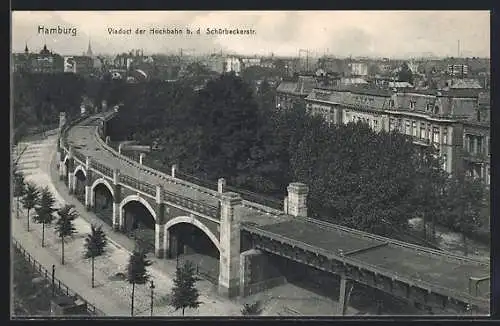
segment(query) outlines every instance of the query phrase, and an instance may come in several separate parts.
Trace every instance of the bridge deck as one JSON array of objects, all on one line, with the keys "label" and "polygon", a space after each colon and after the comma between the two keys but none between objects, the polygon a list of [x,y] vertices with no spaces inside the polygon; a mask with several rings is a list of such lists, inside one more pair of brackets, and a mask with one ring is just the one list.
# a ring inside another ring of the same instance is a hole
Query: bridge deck
[{"label": "bridge deck", "polygon": [[[98,162],[108,167],[114,167],[119,168],[119,172],[154,185],[161,184],[165,190],[190,199],[215,206],[218,206],[218,200],[215,196],[192,189],[180,184],[175,184],[161,179],[123,161],[113,155],[104,148],[101,143],[96,140],[95,130],[99,120],[95,116],[85,120],[78,125],[73,127],[68,131],[67,136],[68,143],[83,155],[98,159]],[[277,217],[263,213],[250,207],[242,207],[242,222],[252,222],[258,225],[265,225],[285,221],[289,219],[287,216]]]},{"label": "bridge deck", "polygon": [[89,156],[93,158],[98,158],[98,162],[108,167],[115,167],[119,169],[121,174],[127,175],[148,183],[152,185],[161,184],[165,190],[176,193],[181,196],[189,198],[209,205],[217,206],[218,202],[217,198],[208,194],[192,190],[182,185],[171,183],[165,180],[160,179],[134,166],[128,164],[108,152],[95,138],[95,125],[85,126],[79,125],[70,129],[68,133],[68,143],[85,156]]},{"label": "bridge deck", "polygon": [[[309,244],[309,245],[335,253],[340,248],[348,258],[380,268],[404,277],[415,279],[462,292],[468,292],[468,280],[470,276],[481,277],[490,274],[489,266],[451,258],[444,254],[440,256],[418,252],[409,248],[405,248],[392,245],[373,247],[384,242],[382,241],[363,238],[340,230],[330,229],[304,221],[296,220],[259,227],[259,229],[294,240]],[[375,248],[348,255],[349,252],[370,247]]]}]

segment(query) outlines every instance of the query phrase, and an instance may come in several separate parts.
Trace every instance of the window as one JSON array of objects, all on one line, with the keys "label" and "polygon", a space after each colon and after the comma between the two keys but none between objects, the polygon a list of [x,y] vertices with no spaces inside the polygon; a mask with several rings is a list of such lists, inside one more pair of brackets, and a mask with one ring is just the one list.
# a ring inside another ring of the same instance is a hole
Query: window
[{"label": "window", "polygon": [[414,110],[415,108],[415,101],[411,100],[410,103],[410,110]]},{"label": "window", "polygon": [[389,104],[389,105],[392,109],[395,105],[394,100],[392,99],[390,99]]},{"label": "window", "polygon": [[443,164],[442,169],[446,171],[447,169],[447,156],[448,155],[444,154],[442,156],[443,163],[441,164]]},{"label": "window", "polygon": [[431,111],[432,105],[431,103],[428,103],[426,107],[426,111]]},{"label": "window", "polygon": [[410,122],[408,121],[406,121],[405,126],[406,127],[405,130],[405,134],[411,135],[411,129]]},{"label": "window", "polygon": [[467,135],[466,138],[467,151],[470,153],[474,152],[473,151],[473,136],[471,135]]},{"label": "window", "polygon": [[482,154],[483,152],[482,146],[483,141],[482,137],[477,137],[477,152],[478,154]]},{"label": "window", "polygon": [[443,144],[448,144],[448,128],[444,128],[443,131]]},{"label": "window", "polygon": [[440,107],[436,106],[434,108],[434,114],[438,114],[439,112],[439,108]]},{"label": "window", "polygon": [[426,128],[424,124],[422,124],[420,128],[420,137],[421,139],[425,139],[426,137]]},{"label": "window", "polygon": [[390,118],[389,127],[389,129],[390,131],[395,129],[395,120],[394,118]]},{"label": "window", "polygon": [[439,143],[439,135],[440,137],[439,129],[438,127],[434,127],[433,130],[433,142],[435,143]]},{"label": "window", "polygon": [[413,135],[415,137],[417,137],[418,130],[417,129],[417,124],[414,120],[412,123]]}]

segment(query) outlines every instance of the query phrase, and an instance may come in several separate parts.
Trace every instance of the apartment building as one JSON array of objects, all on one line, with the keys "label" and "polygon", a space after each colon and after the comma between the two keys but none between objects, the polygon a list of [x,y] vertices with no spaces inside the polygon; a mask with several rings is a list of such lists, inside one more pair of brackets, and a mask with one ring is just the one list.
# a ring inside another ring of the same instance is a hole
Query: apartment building
[{"label": "apartment building", "polygon": [[464,121],[463,136],[463,152],[464,170],[466,175],[483,179],[486,184],[490,185],[490,158],[491,154],[490,147],[490,94],[486,93],[481,93],[478,97],[478,101],[477,110]]},{"label": "apartment building", "polygon": [[276,107],[282,109],[292,108],[295,105],[305,105],[305,99],[318,84],[315,78],[311,76],[299,76],[296,81],[282,81],[279,85],[276,90]]},{"label": "apartment building", "polygon": [[421,91],[409,89],[402,90],[360,87],[315,88],[305,99],[307,112],[311,114],[320,115],[330,124],[336,124],[360,121],[366,122],[374,131],[391,131],[396,130],[411,137],[416,145],[424,147],[433,146],[443,162],[443,169],[450,173],[465,173],[482,179],[489,185],[489,97],[470,90],[450,90],[445,92]]}]

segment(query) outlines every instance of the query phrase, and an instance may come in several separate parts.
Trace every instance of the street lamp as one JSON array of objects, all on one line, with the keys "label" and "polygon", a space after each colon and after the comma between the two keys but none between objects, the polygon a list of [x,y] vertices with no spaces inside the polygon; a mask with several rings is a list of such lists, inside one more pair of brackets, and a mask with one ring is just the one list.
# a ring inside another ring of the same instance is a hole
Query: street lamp
[{"label": "street lamp", "polygon": [[52,268],[52,297],[54,297],[55,293],[55,266],[53,263]]},{"label": "street lamp", "polygon": [[152,281],[150,282],[151,296],[151,300],[150,311],[150,315],[153,316],[153,311],[154,295],[154,288],[155,290],[154,282]]}]

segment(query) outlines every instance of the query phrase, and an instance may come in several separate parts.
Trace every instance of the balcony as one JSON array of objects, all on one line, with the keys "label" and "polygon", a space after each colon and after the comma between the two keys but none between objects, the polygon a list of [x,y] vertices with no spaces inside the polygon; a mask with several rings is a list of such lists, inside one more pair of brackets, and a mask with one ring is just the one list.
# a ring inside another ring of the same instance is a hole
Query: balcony
[{"label": "balcony", "polygon": [[490,156],[483,152],[469,152],[464,150],[463,155],[464,160],[466,160],[472,163],[489,163],[490,161]]},{"label": "balcony", "polygon": [[424,146],[429,146],[431,143],[429,139],[427,138],[421,138],[414,136],[412,136],[413,143],[417,145]]}]

